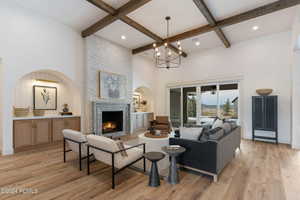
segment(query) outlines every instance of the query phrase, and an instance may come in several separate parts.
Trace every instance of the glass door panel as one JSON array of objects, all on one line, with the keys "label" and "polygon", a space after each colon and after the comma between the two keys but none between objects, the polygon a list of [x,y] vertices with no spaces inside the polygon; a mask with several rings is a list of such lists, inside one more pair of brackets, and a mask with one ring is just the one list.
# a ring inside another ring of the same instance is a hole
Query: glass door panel
[{"label": "glass door panel", "polygon": [[237,120],[238,116],[238,106],[239,98],[238,84],[221,84],[219,87],[219,96],[220,114],[220,118],[230,120]]},{"label": "glass door panel", "polygon": [[181,115],[182,117],[181,110],[181,88],[171,88],[170,91],[170,119],[173,127],[180,127],[181,125]]},{"label": "glass door panel", "polygon": [[183,88],[183,125],[185,126],[192,125],[196,124],[197,120],[197,98],[196,87],[186,87],[188,88]]},{"label": "glass door panel", "polygon": [[205,86],[201,86],[200,93],[200,117],[199,115],[200,120],[199,120],[201,125],[202,124],[211,123],[218,114],[218,102],[217,85],[209,85]]}]

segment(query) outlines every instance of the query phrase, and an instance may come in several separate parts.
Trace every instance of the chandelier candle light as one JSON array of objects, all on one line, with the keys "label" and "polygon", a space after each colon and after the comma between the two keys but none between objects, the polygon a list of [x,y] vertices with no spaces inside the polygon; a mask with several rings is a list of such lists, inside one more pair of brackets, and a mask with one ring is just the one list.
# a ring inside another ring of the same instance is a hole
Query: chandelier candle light
[{"label": "chandelier candle light", "polygon": [[165,18],[167,22],[167,38],[164,43],[163,47],[160,50],[156,43],[153,44],[154,51],[154,55],[155,63],[156,67],[160,68],[164,68],[168,69],[173,68],[178,68],[181,64],[182,48],[180,42],[181,41],[177,41],[177,47],[179,51],[177,52],[173,52],[175,51],[171,50],[169,40],[169,23],[171,18],[168,16]]}]

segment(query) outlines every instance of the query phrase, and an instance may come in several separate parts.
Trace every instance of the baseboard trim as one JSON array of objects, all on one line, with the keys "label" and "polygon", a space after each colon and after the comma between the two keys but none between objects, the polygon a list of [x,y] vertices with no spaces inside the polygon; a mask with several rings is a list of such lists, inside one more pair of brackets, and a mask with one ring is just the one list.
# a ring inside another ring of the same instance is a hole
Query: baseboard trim
[{"label": "baseboard trim", "polygon": [[2,152],[3,157],[4,156],[9,155],[13,155],[14,154],[14,150],[12,149],[3,149]]}]

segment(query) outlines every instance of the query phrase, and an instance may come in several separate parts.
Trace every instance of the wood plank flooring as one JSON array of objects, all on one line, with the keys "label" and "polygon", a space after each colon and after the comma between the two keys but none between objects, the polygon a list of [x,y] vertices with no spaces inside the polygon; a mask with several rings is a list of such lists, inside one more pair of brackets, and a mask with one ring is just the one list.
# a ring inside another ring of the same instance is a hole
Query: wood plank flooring
[{"label": "wood plank flooring", "polygon": [[277,145],[259,142],[246,141],[242,141],[241,150],[236,152],[236,157],[224,170],[220,176],[218,182],[214,183],[210,177],[195,174],[184,171],[180,171],[181,181],[179,185],[170,185],[162,180],[161,186],[157,188],[152,188],[147,186],[148,180],[148,176],[130,169],[126,169],[117,176],[117,185],[115,190],[111,190],[111,167],[97,162],[91,164],[91,175],[87,177],[85,169],[79,172],[76,157],[72,152],[67,155],[67,163],[63,163],[63,155],[61,145],[57,146],[47,147],[36,150],[20,153],[10,156],[0,157],[0,190],[13,188],[17,188],[21,189],[28,188],[34,189],[35,194],[23,193],[10,194],[0,193],[0,199],[16,200],[31,199],[37,200],[60,199],[65,200],[69,199],[76,200],[95,199],[108,200],[112,199],[123,200],[190,200],[261,200],[296,200],[300,199],[300,152],[291,149],[286,145]]}]

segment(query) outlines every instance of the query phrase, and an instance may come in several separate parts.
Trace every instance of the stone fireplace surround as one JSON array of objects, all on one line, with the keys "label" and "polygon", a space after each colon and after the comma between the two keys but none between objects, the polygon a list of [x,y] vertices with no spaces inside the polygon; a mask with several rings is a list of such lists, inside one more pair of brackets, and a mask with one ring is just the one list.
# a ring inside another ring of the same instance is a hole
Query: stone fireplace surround
[{"label": "stone fireplace surround", "polygon": [[111,133],[107,133],[104,135],[115,137],[125,135],[129,133],[130,133],[130,104],[124,103],[112,103],[104,102],[106,103],[100,102],[92,102],[92,111],[93,119],[92,117],[93,125],[93,132],[97,135],[102,135],[102,112],[117,111],[122,111],[123,113],[123,131],[115,132]]}]

